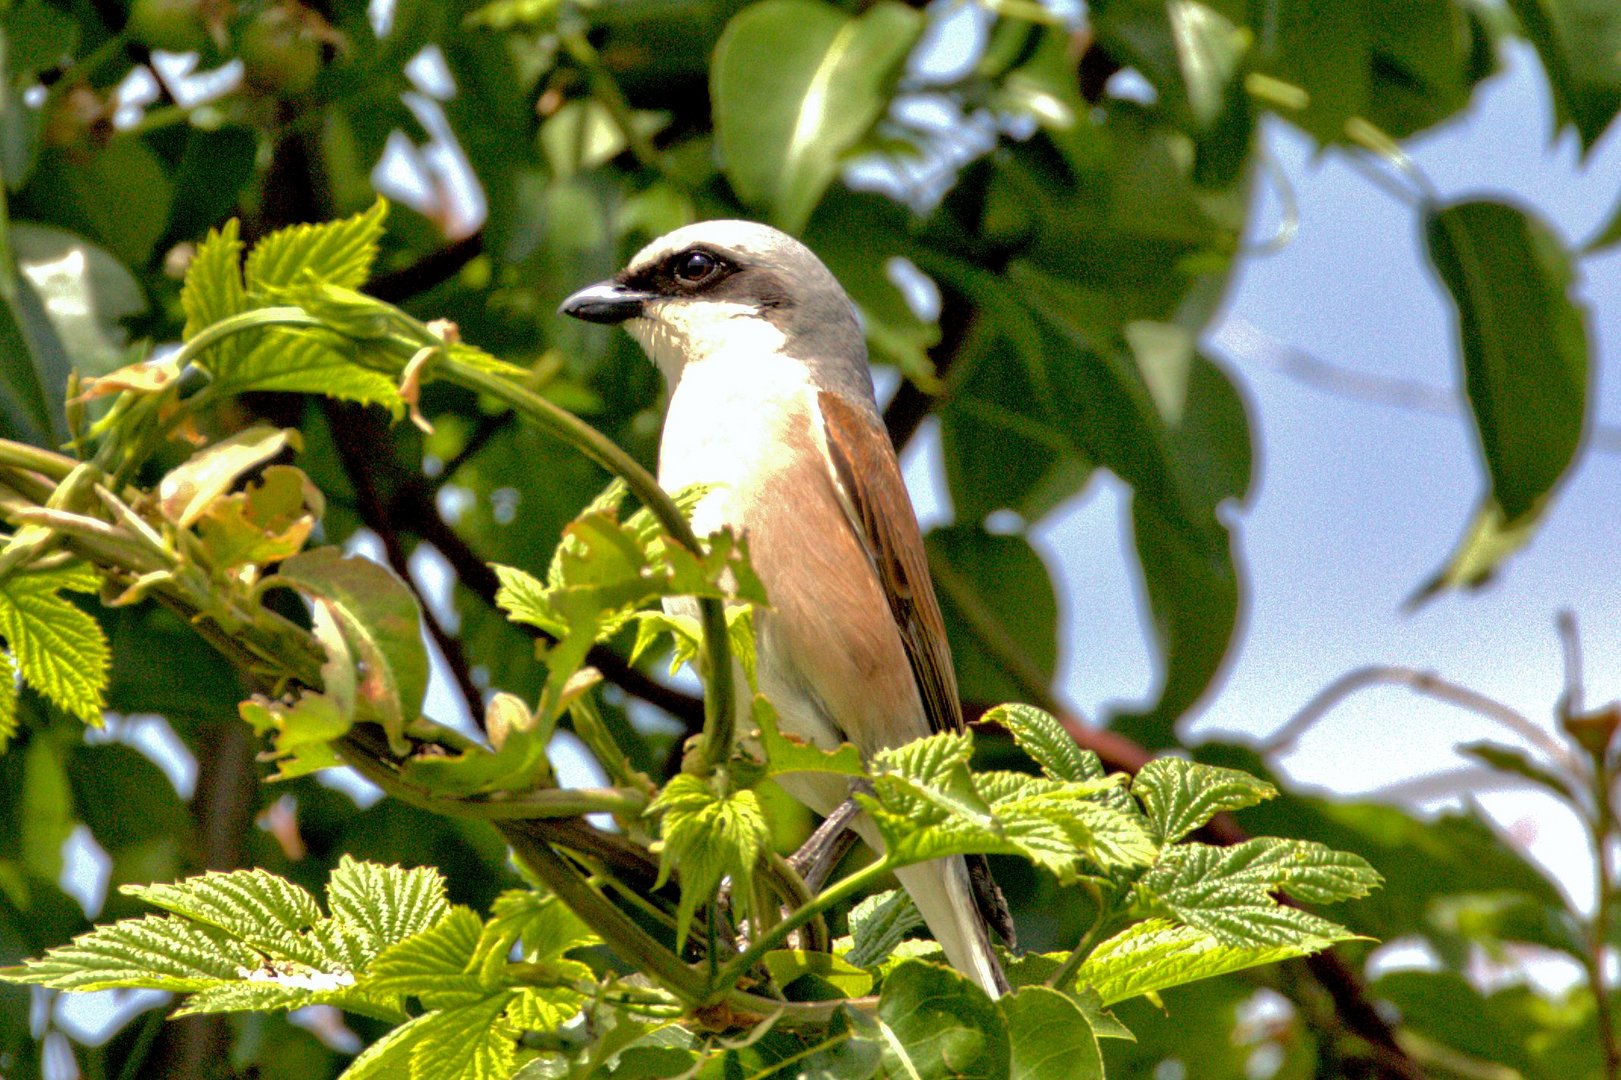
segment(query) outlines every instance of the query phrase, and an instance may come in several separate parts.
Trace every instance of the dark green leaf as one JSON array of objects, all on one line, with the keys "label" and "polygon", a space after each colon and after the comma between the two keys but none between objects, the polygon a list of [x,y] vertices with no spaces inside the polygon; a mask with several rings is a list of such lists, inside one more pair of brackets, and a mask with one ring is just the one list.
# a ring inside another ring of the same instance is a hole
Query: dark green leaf
[{"label": "dark green leaf", "polygon": [[1575,458],[1586,422],[1590,376],[1586,310],[1571,294],[1573,266],[1560,241],[1538,220],[1501,202],[1458,203],[1431,213],[1425,224],[1430,257],[1457,306],[1465,385],[1491,484],[1471,538],[1424,591],[1483,582],[1510,545],[1521,544]]},{"label": "dark green leaf", "polygon": [[1590,151],[1610,125],[1621,106],[1621,66],[1615,59],[1621,51],[1621,9],[1608,0],[1510,0],[1509,4],[1538,53],[1552,88],[1556,115],[1560,125],[1571,124],[1579,134],[1584,151]]},{"label": "dark green leaf", "polygon": [[[993,535],[976,526],[958,525],[931,531],[925,540],[955,661],[960,692],[967,701],[996,702],[1030,697],[1029,683],[1047,687],[1055,676],[1057,656],[1057,603],[1047,566],[1026,540],[1018,536]],[[1020,672],[1009,672],[1010,663],[1020,664]]]},{"label": "dark green leaf", "polygon": [[996,1005],[978,988],[956,972],[919,961],[907,961],[886,978],[878,1006],[878,1021],[886,1028],[883,1054],[884,1066],[892,1074],[916,1080],[1010,1080],[1010,1054],[1008,1028]]}]

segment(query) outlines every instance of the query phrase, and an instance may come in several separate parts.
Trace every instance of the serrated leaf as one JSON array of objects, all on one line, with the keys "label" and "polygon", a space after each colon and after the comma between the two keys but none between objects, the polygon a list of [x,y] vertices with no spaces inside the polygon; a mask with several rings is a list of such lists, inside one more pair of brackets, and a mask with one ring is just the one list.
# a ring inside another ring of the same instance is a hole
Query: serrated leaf
[{"label": "serrated leaf", "polygon": [[12,659],[24,682],[67,712],[91,726],[100,726],[103,695],[106,689],[110,651],[98,621],[58,594],[61,589],[74,587],[81,578],[82,568],[67,570],[15,573],[0,582],[0,638],[9,648]]},{"label": "serrated leaf", "polygon": [[358,290],[366,282],[376,257],[388,209],[387,201],[379,197],[370,209],[345,219],[318,224],[300,224],[274,232],[257,243],[246,261],[246,280],[249,291],[292,286],[305,274],[323,282]]},{"label": "serrated leaf", "polygon": [[485,996],[500,984],[486,985],[474,969],[475,954],[484,928],[482,921],[471,909],[458,905],[453,907],[428,929],[399,941],[381,952],[370,966],[364,986],[377,992],[418,997],[428,1009],[461,1005]]},{"label": "serrated leaf", "polygon": [[99,927],[49,951],[43,959],[25,961],[24,966],[0,969],[0,980],[61,990],[90,991],[120,987],[144,988],[182,992],[201,990],[220,981],[236,981],[240,971],[257,965],[260,959],[254,951],[222,934],[176,917],[147,916]]},{"label": "serrated leaf", "polygon": [[1210,933],[1225,944],[1253,947],[1288,945],[1307,939],[1342,939],[1350,932],[1309,912],[1279,906],[1274,895],[1283,891],[1304,902],[1323,903],[1365,896],[1382,882],[1380,876],[1361,857],[1311,842],[1258,837],[1228,848],[1189,843],[1166,848],[1154,866],[1140,879],[1138,887],[1181,922]]},{"label": "serrated leaf", "polygon": [[1043,770],[1050,779],[1072,781],[1100,780],[1106,773],[1096,752],[1081,749],[1058,721],[1050,714],[1032,706],[1021,704],[1004,704],[990,710],[982,716],[981,722],[998,724],[1007,729],[1017,743]]},{"label": "serrated leaf", "polygon": [[924,922],[913,901],[903,890],[890,890],[866,898],[856,905],[847,916],[853,944],[844,958],[858,967],[866,968],[879,965],[912,930],[923,926]]},{"label": "serrated leaf", "polygon": [[397,420],[405,411],[396,383],[384,373],[358,365],[356,347],[326,332],[303,329],[272,328],[251,336],[252,346],[234,357],[217,357],[209,366],[218,393],[238,394],[250,391],[271,391],[318,394],[332,398],[385,406]]},{"label": "serrated leaf", "polygon": [[1088,872],[1147,865],[1159,851],[1145,820],[1132,806],[1115,803],[1122,776],[1078,782],[1056,781],[1013,772],[971,773],[966,766],[971,747],[968,735],[941,733],[873,756],[873,793],[855,796],[880,830],[889,854],[903,864],[959,854],[1009,854],[1031,859],[1067,883]]},{"label": "serrated leaf", "polygon": [[492,563],[491,567],[496,574],[500,584],[494,602],[513,621],[537,627],[555,635],[563,633],[567,627],[552,609],[547,594],[548,587],[532,575],[518,568]]},{"label": "serrated leaf", "polygon": [[433,867],[406,868],[356,860],[345,854],[330,876],[327,889],[328,905],[333,918],[361,928],[370,939],[372,957],[382,949],[427,929],[439,920],[449,909],[443,876]]},{"label": "serrated leaf", "polygon": [[1241,945],[1226,943],[1207,931],[1161,919],[1153,919],[1135,924],[1101,943],[1080,967],[1077,984],[1097,991],[1105,1007],[1132,998],[1209,978],[1319,952],[1341,941],[1352,940],[1357,936],[1341,929],[1325,937],[1301,936],[1287,944]]},{"label": "serrated leaf", "polygon": [[1276,790],[1272,785],[1240,771],[1195,763],[1177,758],[1163,758],[1148,762],[1132,780],[1131,791],[1141,802],[1163,843],[1174,843],[1204,824],[1218,813],[1242,809],[1276,796]]},{"label": "serrated leaf", "polygon": [[735,900],[750,896],[753,868],[770,840],[770,828],[756,792],[746,789],[719,795],[702,778],[684,773],[672,779],[647,811],[660,816],[660,835],[663,846],[660,858],[659,885],[668,880],[672,871],[679,868],[681,890],[677,914],[677,950],[682,948],[693,916],[699,905],[710,902],[724,877],[732,877]]},{"label": "serrated leaf", "polygon": [[410,1074],[412,1080],[507,1080],[516,1069],[518,1027],[504,1016],[512,995],[505,994],[430,1014],[433,1020],[417,1029],[411,1045]]},{"label": "serrated leaf", "polygon": [[0,755],[5,752],[18,729],[18,699],[17,672],[14,660],[9,652],[0,649]]},{"label": "serrated leaf", "polygon": [[328,602],[357,660],[359,698],[395,742],[401,739],[405,725],[419,716],[428,683],[428,658],[422,636],[420,610],[413,594],[390,569],[359,556],[345,556],[337,548],[319,548],[296,555],[282,563],[272,582],[294,586],[308,597]]},{"label": "serrated leaf", "polygon": [[[218,229],[210,231],[198,249],[186,271],[180,304],[187,318],[181,335],[188,342],[207,327],[246,310],[247,303],[242,280],[241,257],[243,249],[237,219],[231,219]],[[229,363],[241,351],[242,343],[238,336],[222,340],[211,347],[201,359],[205,367],[214,370]]]},{"label": "serrated leaf", "polygon": [[324,916],[314,897],[298,885],[261,869],[228,872],[211,872],[173,884],[123,885],[119,891],[166,911],[219,930],[263,953],[316,964],[324,957],[312,947],[303,932]]},{"label": "serrated leaf", "polygon": [[511,929],[522,946],[524,961],[536,963],[558,959],[570,950],[599,943],[601,939],[590,927],[556,897],[533,890],[522,889],[503,892],[492,905],[491,926],[502,925]]},{"label": "serrated leaf", "polygon": [[1010,1080],[1103,1080],[1104,1072],[1101,1051],[1087,1018],[1073,1000],[1056,990],[1040,986],[1030,986],[998,1000],[997,1005],[1006,1023],[1011,1053]]},{"label": "serrated leaf", "polygon": [[194,525],[212,503],[234,487],[243,475],[270,461],[289,448],[302,449],[302,437],[296,430],[275,428],[267,425],[255,425],[216,442],[197,452],[180,465],[168,472],[158,484],[159,505],[163,515],[183,529]]}]

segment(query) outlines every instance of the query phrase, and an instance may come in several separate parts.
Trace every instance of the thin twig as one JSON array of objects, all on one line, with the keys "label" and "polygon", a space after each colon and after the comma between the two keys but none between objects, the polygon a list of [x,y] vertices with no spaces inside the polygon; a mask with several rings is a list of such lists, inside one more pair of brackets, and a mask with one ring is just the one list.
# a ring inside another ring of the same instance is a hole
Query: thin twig
[{"label": "thin twig", "polygon": [[1575,771],[1580,769],[1568,747],[1528,717],[1502,702],[1431,672],[1395,665],[1368,665],[1340,676],[1317,694],[1256,750],[1263,756],[1270,757],[1289,752],[1301,737],[1348,697],[1365,689],[1383,685],[1400,686],[1469,711],[1503,726],[1535,746],[1555,761]]}]

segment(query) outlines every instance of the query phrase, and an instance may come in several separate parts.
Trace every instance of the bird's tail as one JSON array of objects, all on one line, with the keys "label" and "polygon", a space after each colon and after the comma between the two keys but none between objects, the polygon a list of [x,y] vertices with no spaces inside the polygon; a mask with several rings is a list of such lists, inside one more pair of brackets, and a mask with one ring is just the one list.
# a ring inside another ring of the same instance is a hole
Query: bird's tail
[{"label": "bird's tail", "polygon": [[933,936],[943,948],[948,963],[969,977],[994,999],[1009,991],[1009,985],[991,946],[988,926],[975,901],[965,860],[960,856],[912,865],[896,870],[896,876],[913,900]]}]

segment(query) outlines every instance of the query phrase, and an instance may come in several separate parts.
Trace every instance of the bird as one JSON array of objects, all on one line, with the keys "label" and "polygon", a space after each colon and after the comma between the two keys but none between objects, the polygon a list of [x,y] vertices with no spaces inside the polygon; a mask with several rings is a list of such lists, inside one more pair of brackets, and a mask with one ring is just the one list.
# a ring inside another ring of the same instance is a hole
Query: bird
[{"label": "bird", "polygon": [[[848,741],[868,760],[880,750],[964,725],[951,656],[914,507],[877,405],[865,341],[854,304],[831,271],[805,244],[770,226],[741,220],[709,220],[679,228],[649,243],[612,277],[565,298],[558,312],[591,322],[622,325],[662,373],[669,395],[658,455],[658,481],[669,492],[704,484],[708,489],[692,510],[692,527],[702,536],[729,526],[744,536],[769,605],[755,614],[757,686],[777,710],[780,730],[828,750]],[[1009,987],[989,939],[991,926],[1011,945],[1012,922],[983,858],[958,856],[904,867],[895,872],[951,965],[995,998]],[[825,818],[846,802],[849,784],[835,774],[800,772],[777,778],[787,792]],[[869,847],[884,850],[876,825],[862,812],[851,825]],[[748,721],[748,703],[739,701],[740,731]]]}]

